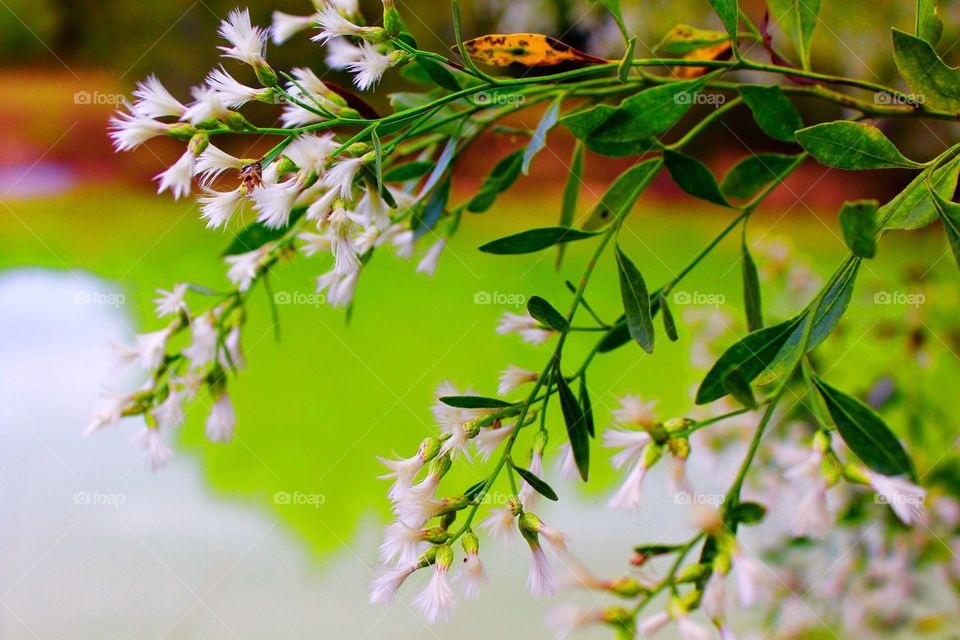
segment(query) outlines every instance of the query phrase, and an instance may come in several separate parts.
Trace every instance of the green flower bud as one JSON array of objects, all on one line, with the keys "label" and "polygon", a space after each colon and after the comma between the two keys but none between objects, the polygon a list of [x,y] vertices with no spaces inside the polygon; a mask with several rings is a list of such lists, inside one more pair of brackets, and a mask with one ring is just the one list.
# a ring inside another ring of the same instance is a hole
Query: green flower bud
[{"label": "green flower bud", "polygon": [[464,553],[468,555],[474,555],[479,553],[479,541],[477,535],[472,531],[468,531],[461,537],[461,543]]},{"label": "green flower bud", "polygon": [[254,70],[259,81],[265,87],[276,87],[278,83],[277,75],[265,60],[259,60],[254,66]]},{"label": "green flower bud", "polygon": [[644,466],[648,468],[652,467],[659,459],[662,455],[663,447],[656,443],[650,443],[644,448],[642,456]]},{"label": "green flower bud", "polygon": [[277,161],[277,167],[278,175],[282,175],[294,172],[298,170],[297,165],[291,160],[285,156],[281,156]]},{"label": "green flower bud", "polygon": [[695,421],[688,418],[673,418],[664,422],[663,425],[670,433],[685,430],[695,423]]},{"label": "green flower bud", "polygon": [[384,7],[383,20],[384,28],[391,37],[396,37],[403,29],[403,22],[401,17],[394,5],[393,0],[384,0]]},{"label": "green flower bud", "polygon": [[436,564],[440,567],[449,568],[452,563],[453,557],[453,552],[451,547],[448,543],[443,545],[436,547]]},{"label": "green flower bud", "polygon": [[472,439],[478,435],[481,428],[478,420],[473,420],[463,425],[463,429],[467,439]]},{"label": "green flower bud", "polygon": [[424,439],[421,443],[418,451],[418,455],[421,461],[425,464],[434,459],[439,452],[442,444],[439,438],[434,436]]},{"label": "green flower bud", "polygon": [[436,561],[438,547],[434,546],[430,546],[424,553],[420,555],[417,561],[417,568],[423,568],[427,567],[435,563]]},{"label": "green flower bud", "polygon": [[612,581],[606,586],[606,590],[614,594],[627,598],[632,598],[648,591],[641,585],[636,579],[629,577],[623,577],[616,580]]},{"label": "green flower bud", "polygon": [[541,430],[536,433],[534,440],[533,447],[533,451],[542,455],[547,445],[548,441],[548,435],[545,430]]},{"label": "green flower bud", "polygon": [[225,121],[225,123],[230,130],[235,131],[243,131],[252,129],[253,127],[244,117],[242,114],[234,111],[230,111]]},{"label": "green flower bud", "polygon": [[449,530],[450,526],[453,524],[456,519],[457,515],[457,511],[452,511],[441,516],[440,527],[445,530]]},{"label": "green flower bud", "polygon": [[449,537],[449,534],[445,528],[439,527],[433,527],[428,529],[423,530],[422,534],[425,541],[434,544],[440,544],[446,542]]},{"label": "green flower bud", "polygon": [[686,460],[688,457],[691,449],[689,441],[687,438],[671,438],[668,444],[668,448],[673,456],[680,460]]},{"label": "green flower bud", "polygon": [[731,565],[731,559],[729,554],[724,553],[720,553],[715,556],[712,563],[713,571],[725,575],[730,571]]},{"label": "green flower bud", "polygon": [[466,496],[460,495],[445,498],[441,500],[441,507],[437,510],[436,515],[443,515],[461,510],[465,508],[470,504],[469,500]]},{"label": "green flower bud", "polygon": [[707,575],[710,569],[708,565],[702,564],[694,564],[684,568],[675,575],[675,583],[683,583],[694,582]]},{"label": "green flower bud", "polygon": [[847,464],[842,467],[842,472],[843,476],[847,481],[859,484],[864,484],[868,485],[870,484],[869,480],[860,468],[854,464]]},{"label": "green flower bud", "polygon": [[670,434],[663,424],[657,423],[646,428],[652,439],[657,445],[665,445],[670,439]]},{"label": "green flower bud", "polygon": [[179,123],[169,126],[165,134],[179,140],[190,140],[197,131],[197,128],[191,124],[187,123]]},{"label": "green flower bud", "polygon": [[439,478],[441,478],[448,472],[452,465],[452,462],[449,454],[445,454],[434,459],[431,463],[429,469],[429,475]]},{"label": "green flower bud", "polygon": [[359,36],[365,40],[374,44],[382,43],[388,40],[390,36],[386,29],[378,27],[366,27],[361,32]]},{"label": "green flower bud", "polygon": [[613,606],[605,609],[602,613],[602,618],[605,624],[622,627],[633,624],[633,615],[627,608],[620,606]]}]

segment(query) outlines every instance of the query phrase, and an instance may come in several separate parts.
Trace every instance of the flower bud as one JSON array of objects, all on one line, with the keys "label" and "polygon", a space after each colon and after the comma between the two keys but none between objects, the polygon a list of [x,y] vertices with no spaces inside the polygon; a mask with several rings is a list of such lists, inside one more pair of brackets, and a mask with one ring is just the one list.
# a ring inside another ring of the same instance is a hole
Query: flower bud
[{"label": "flower bud", "polygon": [[479,433],[481,428],[478,420],[473,420],[463,425],[464,432],[467,439],[472,439],[476,437]]},{"label": "flower bud", "polygon": [[452,511],[445,514],[441,517],[440,527],[448,531],[450,527],[456,519],[457,515],[457,511]]},{"label": "flower bud", "polygon": [[246,120],[242,114],[231,110],[225,120],[225,123],[230,130],[240,132],[250,130],[254,127]]},{"label": "flower bud", "polygon": [[602,613],[602,618],[604,623],[621,627],[632,625],[634,617],[632,613],[624,607],[620,606],[612,606],[605,609]]},{"label": "flower bud", "polygon": [[470,503],[469,499],[465,496],[461,495],[444,498],[441,501],[441,505],[434,515],[444,515],[458,511],[467,507]]},{"label": "flower bud", "polygon": [[644,593],[648,590],[640,584],[636,579],[629,577],[623,577],[610,582],[606,586],[606,590],[614,594],[627,598],[632,598]]},{"label": "flower bud", "polygon": [[712,564],[713,571],[722,574],[720,575],[725,575],[730,571],[731,565],[731,559],[729,554],[725,553],[719,553],[714,558]]},{"label": "flower bud", "polygon": [[507,505],[512,515],[516,516],[522,512],[522,506],[518,501],[513,498],[508,500]]},{"label": "flower bud", "polygon": [[382,43],[389,39],[389,34],[386,29],[379,27],[364,27],[358,35],[365,40],[374,44]]},{"label": "flower bud", "polygon": [[435,563],[437,554],[438,547],[434,546],[430,546],[424,553],[420,555],[417,561],[417,568],[425,568]]},{"label": "flower bud", "polygon": [[548,435],[545,430],[541,430],[536,433],[534,440],[533,447],[533,451],[542,455],[546,448],[548,441]]},{"label": "flower bud", "polygon": [[281,156],[277,161],[277,175],[283,175],[297,171],[298,167],[294,162],[285,156]]},{"label": "flower bud", "polygon": [[661,445],[666,444],[670,439],[670,434],[663,424],[657,423],[652,425],[645,427],[647,432],[649,433],[652,439],[656,444]]},{"label": "flower bud", "polygon": [[687,438],[671,438],[668,444],[668,447],[672,455],[679,460],[684,461],[688,458],[691,449],[689,441]]},{"label": "flower bud", "polygon": [[859,484],[870,484],[868,477],[865,474],[856,464],[847,464],[842,467],[842,475],[847,481]]},{"label": "flower bud", "polygon": [[423,539],[427,542],[434,544],[440,544],[446,542],[449,537],[449,534],[445,528],[439,527],[433,527],[423,531]]},{"label": "flower bud", "polygon": [[396,37],[403,29],[403,24],[401,16],[395,7],[393,0],[384,0],[383,4],[384,8],[383,19],[384,28],[391,37]]},{"label": "flower bud", "polygon": [[209,135],[205,132],[201,131],[194,134],[191,138],[188,144],[188,149],[194,156],[198,156],[206,149],[209,144]]},{"label": "flower bud", "polygon": [[275,72],[266,61],[261,59],[254,64],[254,70],[259,81],[265,87],[276,87],[278,83],[277,75]]},{"label": "flower bud", "polygon": [[165,134],[179,140],[190,140],[197,131],[197,129],[194,125],[187,123],[179,123],[171,125],[167,129]]},{"label": "flower bud", "polygon": [[429,475],[437,478],[441,478],[450,470],[452,463],[449,453],[444,455],[437,457],[430,462]]},{"label": "flower bud", "polygon": [[439,438],[434,436],[424,439],[421,443],[418,451],[418,455],[421,461],[425,464],[434,459],[439,452],[442,444]]},{"label": "flower bud", "polygon": [[643,465],[647,468],[652,467],[659,459],[662,454],[663,447],[653,441],[645,447],[643,451]]},{"label": "flower bud", "polygon": [[704,564],[694,564],[684,568],[676,574],[674,581],[677,583],[683,583],[694,582],[705,576],[709,573],[709,567]]},{"label": "flower bud", "polygon": [[467,531],[461,539],[461,543],[464,553],[468,555],[474,555],[479,553],[479,540],[477,535],[472,531]]},{"label": "flower bud", "polygon": [[448,544],[444,544],[436,547],[436,565],[445,569],[449,568],[452,563],[453,557],[453,552],[451,546]]}]

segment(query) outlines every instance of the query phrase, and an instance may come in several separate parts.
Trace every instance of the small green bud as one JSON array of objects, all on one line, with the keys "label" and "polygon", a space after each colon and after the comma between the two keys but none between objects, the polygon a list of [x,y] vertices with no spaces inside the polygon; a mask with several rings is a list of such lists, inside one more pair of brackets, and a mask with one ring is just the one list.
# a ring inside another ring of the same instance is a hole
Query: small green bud
[{"label": "small green bud", "polygon": [[444,569],[449,568],[452,563],[453,557],[453,552],[451,546],[448,544],[444,544],[436,548],[436,564]]},{"label": "small green bud", "polygon": [[709,567],[704,564],[694,564],[684,568],[675,575],[675,583],[683,583],[694,582],[705,576],[709,571]]},{"label": "small green bud", "polygon": [[386,29],[378,27],[365,27],[358,35],[365,40],[374,44],[382,43],[389,39],[390,35]]},{"label": "small green bud", "polygon": [[870,484],[869,480],[860,468],[854,464],[847,464],[842,467],[842,472],[843,476],[847,481],[859,484]]},{"label": "small green bud", "polygon": [[288,173],[292,173],[298,170],[297,165],[291,160],[285,156],[281,156],[277,161],[277,169],[278,175],[283,175]]},{"label": "small green bud", "polygon": [[626,598],[632,598],[648,591],[636,579],[629,577],[622,577],[609,583],[606,587],[607,591]]},{"label": "small green bud", "polygon": [[437,552],[438,547],[430,546],[424,553],[420,555],[417,561],[417,568],[423,568],[428,567],[436,562]]},{"label": "small green bud", "polygon": [[689,441],[687,438],[671,438],[668,444],[668,447],[672,455],[679,460],[684,461],[688,458],[691,449]]},{"label": "small green bud", "polygon": [[231,131],[244,131],[252,129],[253,127],[244,117],[242,114],[234,111],[230,111],[225,121],[225,123]]},{"label": "small green bud", "polygon": [[470,504],[469,500],[466,496],[460,495],[445,498],[441,500],[441,507],[437,510],[436,515],[443,515],[461,510],[465,508]]},{"label": "small green bud", "polygon": [[512,498],[507,501],[507,506],[512,514],[516,516],[522,512],[522,507],[520,503]]},{"label": "small green bud", "polygon": [[446,542],[449,537],[449,534],[445,528],[439,527],[433,527],[428,529],[423,530],[422,534],[425,541],[435,544],[440,544]]},{"label": "small green bud", "polygon": [[652,439],[656,444],[663,445],[667,443],[670,439],[670,434],[663,424],[657,423],[650,426],[646,427],[647,432],[649,433]]},{"label": "small green bud", "polygon": [[166,135],[181,140],[188,140],[193,137],[193,135],[197,133],[197,128],[191,124],[187,123],[178,123],[170,126],[166,131]]},{"label": "small green bud", "polygon": [[439,452],[442,444],[439,438],[434,436],[423,439],[418,450],[418,455],[421,461],[425,464],[434,459]]},{"label": "small green bud", "polygon": [[695,421],[688,418],[673,418],[664,422],[663,425],[670,433],[685,430],[695,423]]},{"label": "small green bud", "polygon": [[723,553],[719,553],[714,557],[712,565],[713,571],[725,576],[730,571],[731,565],[731,559],[729,554]]},{"label": "small green bud", "polygon": [[461,537],[461,543],[464,553],[468,555],[476,555],[479,551],[479,541],[477,535],[472,531],[468,531]]},{"label": "small green bud", "polygon": [[384,28],[391,37],[396,37],[403,29],[403,22],[401,17],[394,5],[393,0],[384,0],[384,7],[383,20]]},{"label": "small green bud", "polygon": [[621,606],[613,606],[605,609],[602,614],[604,623],[615,626],[622,627],[633,624],[634,615],[629,610]]},{"label": "small green bud", "polygon": [[649,444],[644,448],[642,456],[643,464],[646,468],[650,468],[658,461],[662,454],[663,447],[654,442]]},{"label": "small green bud", "polygon": [[278,83],[277,75],[265,60],[259,60],[254,66],[254,70],[259,81],[265,87],[276,87]]},{"label": "small green bud", "polygon": [[814,449],[822,453],[828,451],[831,446],[830,435],[826,431],[820,430],[814,435],[813,442]]},{"label": "small green bud", "polygon": [[452,465],[452,462],[449,454],[444,454],[444,455],[437,457],[431,462],[428,474],[437,478],[441,478],[448,472]]},{"label": "small green bud", "polygon": [[541,430],[536,433],[534,440],[533,447],[533,451],[542,455],[547,445],[548,441],[548,435],[545,430]]},{"label": "small green bud", "polygon": [[473,420],[463,425],[463,429],[467,439],[472,439],[476,437],[480,432],[481,427],[478,420]]},{"label": "small green bud", "polygon": [[440,527],[445,530],[449,530],[450,526],[453,524],[456,519],[457,515],[457,511],[452,511],[441,516]]}]

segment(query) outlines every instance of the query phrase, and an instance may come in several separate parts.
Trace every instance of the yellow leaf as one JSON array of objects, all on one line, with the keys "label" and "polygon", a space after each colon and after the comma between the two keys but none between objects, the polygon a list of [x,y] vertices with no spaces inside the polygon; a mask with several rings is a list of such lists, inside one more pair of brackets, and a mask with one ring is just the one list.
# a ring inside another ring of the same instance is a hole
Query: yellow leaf
[{"label": "yellow leaf", "polygon": [[463,43],[468,55],[475,61],[492,66],[506,66],[517,64],[530,67],[535,66],[551,66],[566,62],[582,62],[596,64],[606,64],[608,60],[596,57],[569,46],[550,36],[528,33],[516,34],[491,34],[468,40]]},{"label": "yellow leaf", "polygon": [[[727,41],[695,50],[683,56],[682,59],[689,60],[711,60],[725,59],[729,57],[731,50],[731,42]],[[679,78],[695,78],[705,74],[709,70],[705,67],[674,67],[671,74]]]}]

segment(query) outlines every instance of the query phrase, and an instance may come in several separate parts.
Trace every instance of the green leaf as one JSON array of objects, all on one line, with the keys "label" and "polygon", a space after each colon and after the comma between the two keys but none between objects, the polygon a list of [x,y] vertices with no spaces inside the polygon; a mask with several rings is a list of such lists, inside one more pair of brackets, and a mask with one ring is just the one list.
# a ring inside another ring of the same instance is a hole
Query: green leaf
[{"label": "green leaf", "polygon": [[694,196],[722,206],[731,206],[720,190],[718,182],[708,167],[697,159],[675,151],[669,150],[664,153],[664,158],[667,168],[674,180],[680,188],[689,194]]},{"label": "green leaf", "polygon": [[498,409],[511,407],[513,404],[499,399],[476,396],[466,395],[464,396],[445,396],[438,398],[441,402],[451,407],[467,409]]},{"label": "green leaf", "polygon": [[586,423],[587,431],[591,438],[595,437],[595,425],[592,407],[592,403],[590,399],[585,374],[581,378],[580,395],[579,399],[583,412]]},{"label": "green leaf", "polygon": [[631,337],[648,353],[652,353],[654,346],[654,332],[649,295],[644,281],[640,272],[617,245],[616,255],[622,300],[627,321],[627,326]]},{"label": "green leaf", "polygon": [[822,164],[836,168],[853,170],[895,168],[923,168],[922,164],[917,163],[904,157],[890,140],[877,128],[867,124],[844,121],[836,121],[816,125],[796,131],[796,140]]},{"label": "green leaf", "polygon": [[542,116],[523,154],[522,163],[522,171],[525,175],[529,174],[530,166],[534,158],[546,145],[546,139],[549,132],[558,122],[560,110],[563,100],[563,95],[556,98],[548,107]]},{"label": "green leaf", "polygon": [[893,28],[894,56],[898,69],[909,87],[921,99],[923,104],[934,109],[952,112],[960,112],[960,69],[947,66],[930,44],[925,40],[905,33]]},{"label": "green leaf", "polygon": [[748,525],[756,524],[763,520],[767,512],[766,507],[756,502],[741,502],[727,512],[728,526],[734,523]]},{"label": "green leaf", "polygon": [[553,501],[557,501],[558,497],[554,490],[543,480],[530,471],[516,465],[511,462],[511,466],[524,481],[539,494]]},{"label": "green leaf", "polygon": [[876,200],[846,201],[838,215],[845,242],[853,254],[862,258],[873,258],[876,253],[876,241],[877,221],[876,216],[878,205]]},{"label": "green leaf", "polygon": [[683,545],[651,544],[634,547],[634,551],[638,554],[646,556],[655,556],[664,555],[676,552],[682,549]]},{"label": "green leaf", "polygon": [[614,19],[625,39],[629,35],[623,19],[620,0],[592,0],[604,6],[610,13]]},{"label": "green leaf", "polygon": [[745,242],[742,242],[742,273],[744,306],[748,329],[752,332],[763,328],[762,309],[762,300],[759,276],[756,265]]},{"label": "green leaf", "polygon": [[637,38],[636,36],[632,36],[628,41],[625,53],[618,68],[618,78],[620,81],[625,83],[628,79],[632,68],[632,64],[636,48]]},{"label": "green leaf", "polygon": [[794,319],[749,334],[726,350],[706,375],[697,392],[695,402],[699,405],[713,402],[729,393],[724,383],[728,373],[737,368],[742,378],[748,381],[755,379],[775,358],[798,324]]},{"label": "green leaf", "polygon": [[938,14],[938,9],[936,0],[917,0],[917,13],[916,36],[930,43],[933,47],[939,42],[942,36],[943,28],[943,24]]},{"label": "green leaf", "polygon": [[435,163],[426,161],[417,161],[392,167],[386,170],[383,175],[383,182],[404,182],[421,178],[434,167]]},{"label": "green leaf", "polygon": [[770,137],[780,141],[795,142],[795,132],[804,127],[802,119],[797,109],[778,85],[740,85],[738,91],[752,113],[756,122],[762,131]]},{"label": "green leaf", "polygon": [[589,231],[584,231],[567,227],[548,227],[544,228],[532,229],[492,241],[481,246],[479,250],[486,253],[501,255],[514,255],[531,253],[560,244],[595,237],[599,232]]},{"label": "green leaf", "polygon": [[[821,344],[829,335],[837,325],[848,307],[853,294],[860,261],[856,261],[846,269],[827,291],[822,300],[811,331],[807,346],[808,353]],[[765,370],[756,379],[757,384],[763,385],[775,381],[788,373],[800,357],[799,350],[804,332],[804,325],[809,311],[804,311],[793,319],[796,325],[781,350]]]},{"label": "green leaf", "polygon": [[292,210],[288,224],[281,228],[269,228],[258,222],[254,222],[238,232],[234,238],[222,254],[222,256],[231,256],[250,252],[259,248],[268,243],[282,238],[287,232],[290,226],[294,225],[305,213],[307,207],[298,207]]},{"label": "green leaf", "polygon": [[542,324],[559,332],[565,332],[569,329],[569,325],[565,317],[546,300],[538,296],[532,296],[527,304],[527,309],[531,316]]},{"label": "green leaf", "polygon": [[586,418],[569,385],[563,376],[558,363],[554,371],[553,380],[557,387],[560,403],[573,456],[580,475],[583,480],[587,482],[589,469],[589,436]]},{"label": "green leaf", "polygon": [[820,0],[767,0],[773,21],[779,24],[795,46],[803,68],[810,70],[810,43],[817,23],[820,4]]},{"label": "green leaf", "polygon": [[[561,209],[560,221],[559,226],[564,227],[571,227],[574,221],[584,168],[584,146],[581,140],[577,140],[573,150],[570,167],[564,188]],[[565,246],[561,244],[558,249],[556,268],[560,268],[564,254]]]},{"label": "green leaf", "polygon": [[730,40],[730,35],[726,32],[701,29],[685,25],[675,25],[654,48],[654,53],[663,57],[681,57],[700,49],[722,43]]},{"label": "green leaf", "polygon": [[453,160],[458,142],[456,138],[451,138],[448,141],[437,160],[433,170],[417,196],[417,200],[422,199],[435,186],[440,182]]},{"label": "green leaf", "polygon": [[382,147],[380,138],[376,131],[376,127],[374,127],[371,132],[371,140],[373,144],[375,156],[375,168],[374,170],[377,189],[378,194],[383,191],[383,170],[382,165],[383,161],[382,154]]},{"label": "green leaf", "polygon": [[[938,214],[927,188],[928,169],[915,178],[903,191],[878,210],[877,216],[884,229],[895,229],[912,230],[926,226],[937,219]],[[935,191],[946,199],[952,198],[955,191],[960,173],[960,154],[945,164],[934,170],[930,176]]]},{"label": "green leaf", "polygon": [[878,473],[889,476],[908,475],[916,481],[916,473],[912,460],[898,439],[879,415],[863,402],[829,385],[818,377],[814,377],[814,383],[822,398],[832,419],[836,425],[841,437],[848,446],[865,464]]},{"label": "green leaf", "polygon": [[509,188],[519,177],[523,160],[523,155],[521,151],[517,150],[502,158],[494,167],[480,188],[467,205],[467,210],[473,213],[481,213],[487,211],[494,203],[498,195]]},{"label": "green leaf", "polygon": [[476,499],[479,495],[486,484],[487,478],[472,485],[466,490],[463,493],[463,495],[472,501]]},{"label": "green leaf", "polygon": [[439,86],[454,92],[459,91],[463,88],[456,78],[448,68],[442,64],[432,59],[425,57],[417,57],[417,64],[422,67],[433,81]]},{"label": "green leaf", "polygon": [[929,190],[933,197],[934,202],[945,229],[951,249],[958,266],[960,268],[960,204],[947,200],[931,188]]},{"label": "green leaf", "polygon": [[739,25],[739,12],[737,0],[708,0],[710,5],[719,17],[725,28],[732,38],[736,41]]},{"label": "green leaf", "polygon": [[624,316],[605,333],[598,344],[598,353],[606,353],[612,351],[631,341],[631,336]]},{"label": "green leaf", "polygon": [[659,299],[659,305],[665,332],[669,340],[673,342],[677,341],[679,337],[677,331],[675,322],[665,297],[661,295]]},{"label": "green leaf", "polygon": [[448,175],[439,186],[434,191],[430,198],[420,211],[415,212],[411,221],[411,226],[414,232],[414,238],[419,239],[433,228],[442,215],[448,202],[451,189],[451,179]]},{"label": "green leaf", "polygon": [[755,409],[757,405],[752,389],[749,383],[740,372],[739,368],[733,368],[726,372],[723,379],[723,385],[726,391],[731,395],[747,409]]},{"label": "green leaf", "polygon": [[802,160],[801,156],[767,153],[763,153],[749,156],[740,161],[726,173],[722,181],[721,189],[726,197],[745,200],[753,197],[764,186],[775,180],[783,180]]},{"label": "green leaf", "polygon": [[620,174],[608,188],[584,225],[584,229],[589,230],[597,229],[615,220],[621,220],[629,213],[640,196],[653,180],[663,165],[662,158],[652,158],[638,162]]}]

